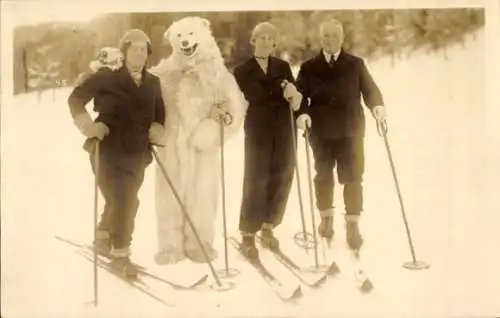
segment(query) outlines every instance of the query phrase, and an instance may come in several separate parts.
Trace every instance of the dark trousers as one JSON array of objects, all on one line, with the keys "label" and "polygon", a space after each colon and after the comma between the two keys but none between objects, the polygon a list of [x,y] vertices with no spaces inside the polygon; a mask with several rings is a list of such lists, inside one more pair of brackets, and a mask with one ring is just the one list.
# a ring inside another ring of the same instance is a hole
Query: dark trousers
[{"label": "dark trousers", "polygon": [[343,196],[345,206],[346,214],[351,215],[359,215],[363,209],[363,196],[362,179],[364,171],[364,137],[359,137],[336,139],[322,139],[311,135],[311,145],[315,161],[315,165],[316,175],[314,181],[317,207],[320,211],[333,208],[334,186],[334,178],[333,171],[336,166],[338,179],[340,184],[344,185]]},{"label": "dark trousers", "polygon": [[272,132],[263,130],[245,134],[245,148],[243,194],[240,216],[239,230],[243,232],[252,233],[259,231],[264,223],[269,223],[275,227],[281,224],[285,211],[293,180],[295,164],[293,139],[290,125],[285,121],[288,117],[284,117],[283,122],[276,122],[276,129]]},{"label": "dark trousers", "polygon": [[[99,171],[98,186],[105,200],[104,210],[98,225],[98,230],[109,232],[112,245],[115,249],[121,249],[130,247],[135,223],[135,219],[139,206],[138,193],[142,185],[144,178],[145,170],[147,163],[145,154],[114,154],[101,151],[99,163]],[[95,166],[94,153],[90,158],[92,169],[95,175]]]}]

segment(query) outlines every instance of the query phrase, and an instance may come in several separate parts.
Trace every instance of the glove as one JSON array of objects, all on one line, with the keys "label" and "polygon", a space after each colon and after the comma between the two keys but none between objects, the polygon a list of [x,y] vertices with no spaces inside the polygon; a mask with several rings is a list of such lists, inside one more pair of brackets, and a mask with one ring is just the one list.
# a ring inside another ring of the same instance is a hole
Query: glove
[{"label": "glove", "polygon": [[385,122],[387,117],[386,110],[387,109],[383,106],[380,105],[376,106],[372,109],[372,113],[377,122]]},{"label": "glove", "polygon": [[301,101],[302,103],[302,95],[297,89],[294,84],[291,83],[286,80],[284,80],[282,84],[283,90],[283,97],[287,100],[294,111],[297,111],[300,107]]},{"label": "glove", "polygon": [[165,131],[164,127],[160,124],[155,122],[151,126],[149,130],[149,139],[152,144],[156,145],[160,145],[162,144]]},{"label": "glove", "polygon": [[302,130],[305,130],[307,125],[308,130],[311,127],[312,121],[309,115],[307,114],[301,114],[297,119],[296,124],[297,122],[297,127]]},{"label": "glove", "polygon": [[103,140],[105,136],[109,135],[110,131],[108,127],[104,123],[98,122],[94,122],[88,113],[86,112],[76,116],[74,120],[74,123],[78,128],[82,134],[88,138],[98,138],[99,140]]}]

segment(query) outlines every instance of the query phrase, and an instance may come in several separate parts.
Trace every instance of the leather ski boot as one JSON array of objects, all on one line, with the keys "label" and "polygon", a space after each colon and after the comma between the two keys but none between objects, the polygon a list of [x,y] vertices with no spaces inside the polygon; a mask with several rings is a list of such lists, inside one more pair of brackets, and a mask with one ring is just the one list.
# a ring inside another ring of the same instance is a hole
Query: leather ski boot
[{"label": "leather ski boot", "polygon": [[360,250],[364,242],[363,238],[359,230],[359,225],[358,227],[359,219],[359,215],[345,215],[346,227],[346,241],[350,249],[357,251]]},{"label": "leather ski boot", "polygon": [[93,248],[95,249],[96,253],[102,256],[109,258],[111,258],[111,243],[110,236],[109,232],[100,230],[99,229],[96,233],[96,239],[93,243]]},{"label": "leather ski boot", "polygon": [[261,233],[262,243],[264,247],[274,250],[279,249],[279,241],[274,235],[273,230],[274,226],[272,224],[268,223],[264,223],[261,229]]},{"label": "leather ski boot", "polygon": [[247,258],[251,259],[255,259],[259,257],[259,252],[256,246],[255,241],[255,234],[251,233],[242,233],[242,241],[241,248],[243,253]]},{"label": "leather ski boot", "polygon": [[330,244],[333,239],[334,233],[334,213],[333,208],[329,209],[320,211],[321,220],[319,225],[318,228],[318,232],[319,236],[326,239],[329,244]]},{"label": "leather ski boot", "polygon": [[119,274],[128,278],[136,278],[138,275],[138,268],[131,262],[130,257],[130,251],[127,247],[122,249],[113,249],[112,252],[113,258],[110,263],[111,268]]}]

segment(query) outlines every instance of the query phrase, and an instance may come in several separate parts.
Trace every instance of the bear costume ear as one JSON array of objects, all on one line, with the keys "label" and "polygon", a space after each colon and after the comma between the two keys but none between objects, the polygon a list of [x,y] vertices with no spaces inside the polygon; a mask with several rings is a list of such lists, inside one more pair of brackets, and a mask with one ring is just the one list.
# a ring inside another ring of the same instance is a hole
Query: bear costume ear
[{"label": "bear costume ear", "polygon": [[163,37],[165,40],[169,40],[170,35],[171,31],[171,28],[169,28],[171,27],[167,28],[163,35]]},{"label": "bear costume ear", "polygon": [[202,18],[201,21],[204,26],[208,28],[210,28],[211,24],[209,20],[204,18]]}]

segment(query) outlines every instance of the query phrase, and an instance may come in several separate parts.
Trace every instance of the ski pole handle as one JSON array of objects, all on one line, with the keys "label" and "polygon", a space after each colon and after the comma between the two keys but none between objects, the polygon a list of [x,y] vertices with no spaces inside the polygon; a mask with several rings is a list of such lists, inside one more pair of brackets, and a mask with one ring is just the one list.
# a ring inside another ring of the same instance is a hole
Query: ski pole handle
[{"label": "ski pole handle", "polygon": [[227,126],[231,125],[233,121],[233,117],[229,112],[225,112],[222,116],[222,122]]},{"label": "ski pole handle", "polygon": [[386,120],[382,120],[382,121],[377,120],[377,130],[379,135],[381,136],[385,136],[387,134],[388,130],[388,126]]},{"label": "ski pole handle", "polygon": [[227,126],[231,125],[233,122],[233,118],[232,114],[227,111],[224,110],[220,105],[221,104],[217,104],[212,110],[211,115],[212,119],[216,120],[217,122],[222,123]]},{"label": "ski pole handle", "polygon": [[152,146],[157,147],[164,148],[165,146],[161,144],[151,143],[150,142],[150,147],[154,147]]}]

